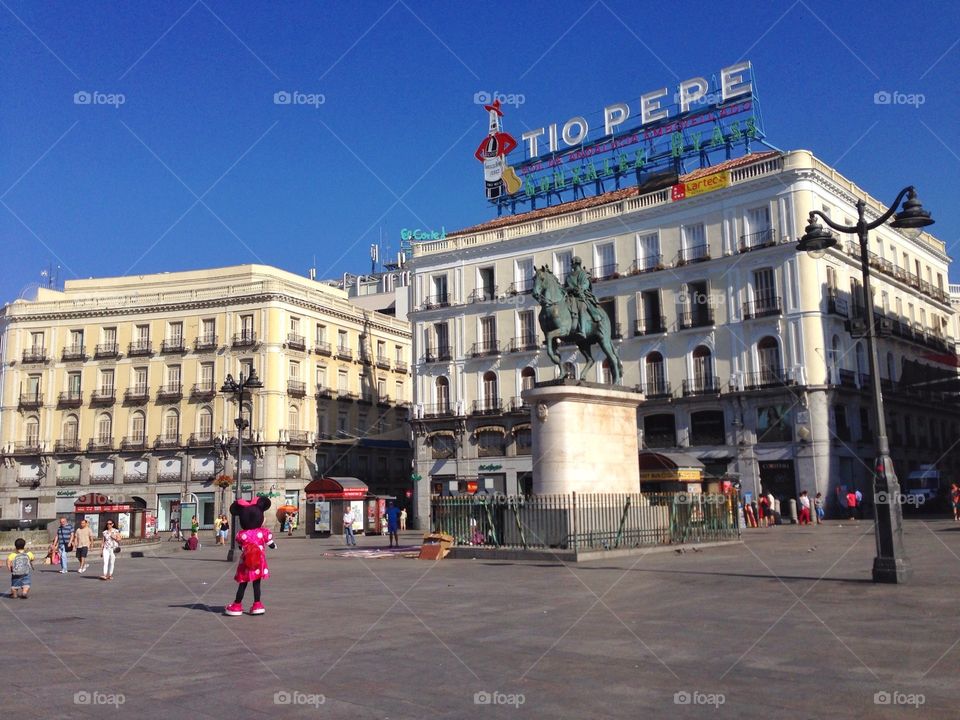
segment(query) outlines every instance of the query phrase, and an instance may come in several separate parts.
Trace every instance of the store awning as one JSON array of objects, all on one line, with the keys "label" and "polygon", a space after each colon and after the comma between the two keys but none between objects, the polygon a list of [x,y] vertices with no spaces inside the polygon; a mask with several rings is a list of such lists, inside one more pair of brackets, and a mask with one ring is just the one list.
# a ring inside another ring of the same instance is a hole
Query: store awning
[{"label": "store awning", "polygon": [[306,485],[304,491],[309,501],[324,500],[357,500],[365,498],[368,494],[368,486],[358,478],[350,477],[323,477],[312,481]]},{"label": "store awning", "polygon": [[75,512],[95,514],[100,513],[123,512],[146,509],[146,503],[142,498],[134,497],[129,501],[116,500],[104,494],[96,493],[89,493],[77,498],[74,503]]},{"label": "store awning", "polygon": [[671,481],[676,482],[702,482],[705,466],[699,459],[689,454],[678,452],[652,452],[644,451],[639,454],[639,473],[641,482]]}]

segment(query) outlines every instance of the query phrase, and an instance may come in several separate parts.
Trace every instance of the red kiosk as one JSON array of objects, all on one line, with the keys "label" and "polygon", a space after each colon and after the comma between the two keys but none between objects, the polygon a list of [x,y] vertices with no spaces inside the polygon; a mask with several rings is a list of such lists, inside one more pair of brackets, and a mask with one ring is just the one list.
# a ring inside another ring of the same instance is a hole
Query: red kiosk
[{"label": "red kiosk", "polygon": [[90,493],[77,498],[74,505],[75,517],[75,525],[78,525],[80,520],[86,518],[94,535],[98,536],[105,526],[107,520],[112,520],[123,538],[140,538],[147,537],[149,529],[148,515],[145,501],[139,498],[121,501],[116,501],[108,496],[100,493]]},{"label": "red kiosk", "polygon": [[386,506],[386,498],[370,495],[368,486],[358,478],[350,477],[322,477],[308,483],[305,488],[307,519],[310,524],[311,535],[315,537],[328,537],[333,534],[343,534],[343,515],[348,507],[353,510],[355,519],[353,531],[368,534],[381,534],[381,522]]}]

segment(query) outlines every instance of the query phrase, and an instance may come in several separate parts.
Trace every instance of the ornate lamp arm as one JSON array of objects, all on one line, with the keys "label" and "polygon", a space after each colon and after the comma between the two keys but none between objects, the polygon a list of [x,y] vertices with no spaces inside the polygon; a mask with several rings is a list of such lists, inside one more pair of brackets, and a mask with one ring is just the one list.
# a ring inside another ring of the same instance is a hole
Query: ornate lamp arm
[{"label": "ornate lamp arm", "polygon": [[809,214],[810,217],[818,216],[831,228],[840,232],[848,233],[852,234],[857,232],[857,226],[851,226],[843,225],[832,220],[824,212],[817,210],[812,210]]},{"label": "ornate lamp arm", "polygon": [[901,190],[894,202],[881,217],[870,223],[866,224],[866,230],[872,230],[884,224],[896,211],[907,193],[915,192],[914,186],[909,186]]}]

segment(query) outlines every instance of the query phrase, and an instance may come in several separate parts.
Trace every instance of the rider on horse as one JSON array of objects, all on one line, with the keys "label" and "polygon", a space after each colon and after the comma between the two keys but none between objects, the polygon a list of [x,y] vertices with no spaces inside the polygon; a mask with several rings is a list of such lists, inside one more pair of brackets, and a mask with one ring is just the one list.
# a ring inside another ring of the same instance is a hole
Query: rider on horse
[{"label": "rider on horse", "polygon": [[578,257],[573,257],[571,263],[571,269],[565,278],[564,289],[568,299],[571,313],[574,317],[574,325],[576,334],[584,338],[587,334],[584,327],[584,311],[588,315],[595,325],[599,326],[601,319],[599,302],[592,290],[592,282],[589,274],[582,266],[582,260]]}]

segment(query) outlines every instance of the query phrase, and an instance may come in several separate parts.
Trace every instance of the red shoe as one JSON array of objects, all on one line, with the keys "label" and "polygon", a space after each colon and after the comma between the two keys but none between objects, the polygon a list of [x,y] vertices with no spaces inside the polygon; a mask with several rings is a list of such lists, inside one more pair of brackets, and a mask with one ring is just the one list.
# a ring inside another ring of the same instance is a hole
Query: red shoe
[{"label": "red shoe", "polygon": [[241,603],[234,602],[234,603],[227,605],[224,609],[224,614],[230,616],[239,616],[243,614],[243,609]]},{"label": "red shoe", "polygon": [[266,611],[264,606],[261,602],[257,601],[251,606],[250,613],[252,615],[260,615],[265,614]]}]

